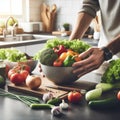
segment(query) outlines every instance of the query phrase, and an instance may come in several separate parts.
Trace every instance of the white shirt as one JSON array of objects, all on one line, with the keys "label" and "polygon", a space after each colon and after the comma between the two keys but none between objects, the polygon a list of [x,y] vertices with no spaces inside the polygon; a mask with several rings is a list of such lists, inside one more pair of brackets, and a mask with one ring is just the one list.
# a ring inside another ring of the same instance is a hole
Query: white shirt
[{"label": "white shirt", "polygon": [[[96,16],[97,11],[100,11],[101,15],[101,25],[102,23],[100,30],[100,39],[98,45],[100,47],[107,45],[111,40],[120,34],[120,0],[83,0],[83,5],[81,10],[79,11],[82,12],[87,12],[89,14],[94,17]],[[120,52],[119,55],[117,54],[118,57],[120,57]]]}]

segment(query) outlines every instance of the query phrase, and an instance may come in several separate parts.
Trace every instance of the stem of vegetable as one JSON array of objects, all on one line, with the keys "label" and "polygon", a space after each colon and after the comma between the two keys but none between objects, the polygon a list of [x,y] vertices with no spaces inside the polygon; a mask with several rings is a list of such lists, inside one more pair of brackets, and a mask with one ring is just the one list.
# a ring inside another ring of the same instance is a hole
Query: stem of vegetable
[{"label": "stem of vegetable", "polygon": [[39,103],[40,103],[40,102],[38,98],[29,96],[19,95],[12,93],[9,92],[2,89],[0,89],[0,96],[4,96],[7,97],[18,100],[29,106],[34,103],[37,103],[35,104]]}]

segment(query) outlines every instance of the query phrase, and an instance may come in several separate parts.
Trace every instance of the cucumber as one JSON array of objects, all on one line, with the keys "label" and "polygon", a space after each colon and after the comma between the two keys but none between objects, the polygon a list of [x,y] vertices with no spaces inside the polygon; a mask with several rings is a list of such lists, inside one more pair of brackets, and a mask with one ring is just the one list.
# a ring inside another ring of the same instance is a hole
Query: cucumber
[{"label": "cucumber", "polygon": [[96,85],[96,89],[99,88],[101,88],[103,92],[111,90],[115,87],[114,86],[113,84],[105,83],[99,83]]},{"label": "cucumber", "polygon": [[56,105],[60,103],[61,101],[61,99],[59,98],[54,98],[49,100],[48,99],[47,104]]},{"label": "cucumber", "polygon": [[100,88],[96,88],[98,89],[94,89],[89,91],[85,94],[85,99],[88,101],[95,100],[101,97],[102,93],[102,89]]},{"label": "cucumber", "polygon": [[52,109],[50,108],[54,107],[54,105],[48,104],[31,104],[30,107],[32,109]]},{"label": "cucumber", "polygon": [[120,107],[120,101],[115,97],[109,97],[111,98],[100,99],[102,100],[97,100],[89,101],[88,106],[91,108],[96,109],[100,109],[111,108]]}]

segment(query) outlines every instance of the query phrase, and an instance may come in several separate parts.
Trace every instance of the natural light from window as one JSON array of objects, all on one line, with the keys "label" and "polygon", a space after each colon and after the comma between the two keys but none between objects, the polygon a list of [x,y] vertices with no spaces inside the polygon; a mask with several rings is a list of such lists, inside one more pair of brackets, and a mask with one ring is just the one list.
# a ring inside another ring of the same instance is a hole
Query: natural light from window
[{"label": "natural light from window", "polygon": [[0,6],[0,16],[13,15],[18,15],[18,16],[22,15],[22,10],[23,10],[22,6],[23,8],[22,4],[22,0],[1,0],[0,3],[1,1]]}]

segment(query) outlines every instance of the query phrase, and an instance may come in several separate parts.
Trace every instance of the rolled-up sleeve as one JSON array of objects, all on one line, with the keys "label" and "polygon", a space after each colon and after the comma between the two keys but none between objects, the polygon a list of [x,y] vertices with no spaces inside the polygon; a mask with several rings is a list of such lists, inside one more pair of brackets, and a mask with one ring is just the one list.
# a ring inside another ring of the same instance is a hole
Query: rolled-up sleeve
[{"label": "rolled-up sleeve", "polygon": [[99,4],[98,0],[83,0],[83,3],[80,11],[78,12],[85,12],[89,14],[94,17],[96,16],[96,13],[99,9]]}]

